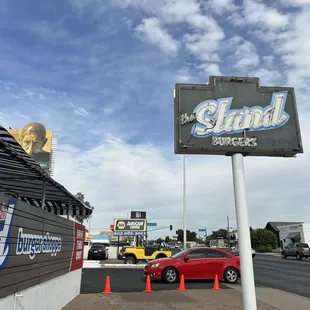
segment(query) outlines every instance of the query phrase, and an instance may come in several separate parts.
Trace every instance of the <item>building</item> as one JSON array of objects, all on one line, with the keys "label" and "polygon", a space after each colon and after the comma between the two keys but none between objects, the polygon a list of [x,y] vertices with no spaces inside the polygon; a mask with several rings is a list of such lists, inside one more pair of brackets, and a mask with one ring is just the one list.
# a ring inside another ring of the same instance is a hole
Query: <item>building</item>
[{"label": "building", "polygon": [[281,226],[292,225],[302,224],[304,222],[268,222],[264,229],[266,229],[272,232],[276,235],[277,239],[277,246],[280,247],[281,247],[280,237],[279,232],[279,228],[277,227]]},{"label": "building", "polygon": [[281,249],[282,249],[291,243],[301,242],[302,243],[306,243],[310,244],[310,223],[297,223],[299,224],[288,225],[278,226],[279,232],[280,241],[280,245]]},{"label": "building", "polygon": [[238,231],[236,230],[234,230],[230,232],[229,235],[229,242],[231,247],[235,247],[238,243]]}]

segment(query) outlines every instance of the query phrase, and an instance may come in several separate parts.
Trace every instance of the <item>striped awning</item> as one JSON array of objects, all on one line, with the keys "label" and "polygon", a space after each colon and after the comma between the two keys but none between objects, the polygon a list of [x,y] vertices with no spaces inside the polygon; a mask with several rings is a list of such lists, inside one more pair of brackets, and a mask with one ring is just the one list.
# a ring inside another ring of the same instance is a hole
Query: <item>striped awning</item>
[{"label": "striped awning", "polygon": [[85,205],[72,194],[64,187],[47,174],[33,158],[28,155],[14,138],[8,132],[4,127],[0,126],[0,191],[12,196],[37,207],[42,207],[49,212],[60,215],[87,216],[92,213],[92,208]]}]

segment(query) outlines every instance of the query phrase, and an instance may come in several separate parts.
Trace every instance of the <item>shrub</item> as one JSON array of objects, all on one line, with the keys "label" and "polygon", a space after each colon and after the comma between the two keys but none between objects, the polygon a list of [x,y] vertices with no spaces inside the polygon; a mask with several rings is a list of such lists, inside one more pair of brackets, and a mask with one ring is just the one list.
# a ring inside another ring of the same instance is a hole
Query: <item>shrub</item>
[{"label": "shrub", "polygon": [[259,253],[265,253],[272,252],[272,247],[268,246],[257,246],[259,247],[255,248],[255,251]]}]

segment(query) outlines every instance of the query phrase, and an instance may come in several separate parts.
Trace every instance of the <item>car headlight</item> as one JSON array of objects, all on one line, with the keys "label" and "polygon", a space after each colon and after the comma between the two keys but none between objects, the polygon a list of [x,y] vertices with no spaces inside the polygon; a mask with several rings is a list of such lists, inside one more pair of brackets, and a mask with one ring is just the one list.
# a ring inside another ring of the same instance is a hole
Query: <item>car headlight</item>
[{"label": "car headlight", "polygon": [[159,263],[158,263],[151,265],[151,268],[157,268],[159,265]]}]

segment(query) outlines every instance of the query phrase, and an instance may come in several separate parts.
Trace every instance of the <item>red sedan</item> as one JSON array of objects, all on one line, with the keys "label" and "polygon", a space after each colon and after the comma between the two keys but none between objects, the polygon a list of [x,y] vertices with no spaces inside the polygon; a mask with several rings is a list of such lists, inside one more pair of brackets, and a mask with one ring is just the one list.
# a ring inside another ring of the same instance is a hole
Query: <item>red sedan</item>
[{"label": "red sedan", "polygon": [[217,273],[219,280],[223,280],[229,283],[236,283],[240,276],[240,262],[239,257],[222,250],[210,248],[194,248],[192,249],[184,250],[176,254],[169,258],[164,258],[153,260],[147,263],[144,269],[144,276],[150,275],[151,279],[158,280],[162,280],[168,283],[173,283],[179,280],[181,275],[183,274],[185,280],[214,279]]}]

